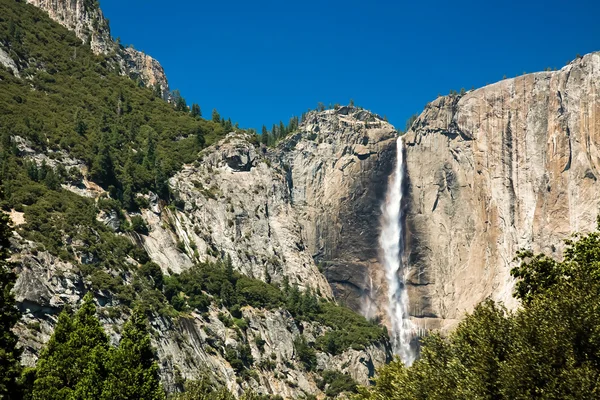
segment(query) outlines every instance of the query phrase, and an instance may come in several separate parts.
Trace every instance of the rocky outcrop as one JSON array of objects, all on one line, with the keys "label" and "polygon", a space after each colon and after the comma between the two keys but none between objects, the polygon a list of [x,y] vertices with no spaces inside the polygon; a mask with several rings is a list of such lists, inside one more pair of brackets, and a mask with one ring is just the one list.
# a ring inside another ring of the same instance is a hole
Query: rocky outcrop
[{"label": "rocky outcrop", "polygon": [[281,284],[285,277],[293,284],[297,284],[302,288],[310,287],[327,297],[331,297],[331,290],[324,277],[318,270],[303,239],[301,222],[292,205],[286,172],[271,163],[267,157],[258,153],[245,135],[231,134],[216,145],[205,150],[202,154],[202,162],[194,166],[187,166],[170,181],[172,188],[182,202],[182,208],[174,212],[171,225],[190,256],[197,261],[213,260],[229,256],[237,269],[248,276]]},{"label": "rocky outcrop", "polygon": [[[163,68],[156,60],[142,52],[131,48],[126,48],[114,42],[111,36],[109,25],[100,8],[97,0],[27,0],[27,2],[47,12],[50,18],[72,31],[85,43],[89,44],[95,54],[114,55],[123,75],[138,79],[148,87],[160,87],[163,98],[167,101],[169,94],[169,88],[166,76]],[[2,55],[0,52],[0,60]]]},{"label": "rocky outcrop", "polygon": [[600,202],[598,198],[600,170],[600,102],[598,98],[600,75],[600,54],[594,53],[578,59],[556,72],[542,72],[505,80],[461,96],[440,97],[427,106],[405,137],[408,184],[406,190],[407,260],[411,269],[409,288],[411,314],[420,326],[437,328],[450,325],[488,296],[514,307],[515,303],[511,296],[513,285],[509,272],[517,249],[527,248],[559,257],[564,246],[562,241],[573,231],[587,231],[595,227]]},{"label": "rocky outcrop", "polygon": [[298,133],[278,147],[279,156],[288,173],[292,204],[302,222],[304,240],[310,253],[322,267],[337,299],[357,311],[367,314],[370,302],[381,296],[373,292],[376,288],[370,284],[370,272],[382,271],[378,252],[379,220],[381,213],[380,205],[384,199],[388,178],[392,170],[395,159],[395,139],[398,133],[389,123],[373,113],[354,107],[342,107],[337,109],[320,112],[313,111],[306,115]]},{"label": "rocky outcrop", "polygon": [[0,47],[0,65],[4,66],[6,68],[13,73],[14,76],[19,77],[20,77],[19,70],[16,64],[12,58]]},{"label": "rocky outcrop", "polygon": [[112,40],[109,27],[108,22],[103,15],[96,0],[27,0],[27,3],[31,4],[47,12],[50,18],[72,31],[85,43],[89,44],[95,54],[107,54],[113,50],[115,45]]},{"label": "rocky outcrop", "polygon": [[146,86],[152,88],[160,88],[163,100],[169,100],[170,93],[167,78],[164,70],[160,63],[155,59],[146,54],[131,47],[119,47],[118,53],[123,73],[134,79],[139,79]]}]

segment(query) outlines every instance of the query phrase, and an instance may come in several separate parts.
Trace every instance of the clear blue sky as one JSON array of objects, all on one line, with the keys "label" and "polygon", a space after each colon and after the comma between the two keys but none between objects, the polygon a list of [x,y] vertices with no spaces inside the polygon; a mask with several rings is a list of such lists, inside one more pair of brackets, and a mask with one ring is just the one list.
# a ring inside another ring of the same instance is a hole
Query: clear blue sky
[{"label": "clear blue sky", "polygon": [[351,98],[359,105],[385,116],[400,129],[410,115],[421,111],[426,103],[453,89],[479,87],[509,77],[550,67],[560,68],[579,54],[600,50],[600,0],[446,1],[439,0],[419,1],[346,0],[210,1],[101,0],[101,6],[111,25],[112,35],[158,59],[165,68],[172,89],[179,89],[188,103],[197,102],[206,118],[213,108],[242,126],[258,128],[299,115],[308,108],[315,108],[318,102],[347,104]]}]

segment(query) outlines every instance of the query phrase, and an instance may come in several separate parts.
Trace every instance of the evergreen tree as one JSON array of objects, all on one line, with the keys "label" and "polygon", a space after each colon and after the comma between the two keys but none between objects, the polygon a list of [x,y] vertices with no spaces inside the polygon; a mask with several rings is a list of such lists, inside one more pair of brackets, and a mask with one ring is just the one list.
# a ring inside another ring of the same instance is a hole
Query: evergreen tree
[{"label": "evergreen tree", "polygon": [[156,163],[155,172],[155,186],[156,192],[159,197],[163,199],[168,199],[170,194],[168,182],[168,178],[164,172],[159,159]]},{"label": "evergreen tree", "polygon": [[191,112],[191,116],[196,118],[200,118],[202,115],[200,107],[198,104],[194,103],[195,104],[192,104]]},{"label": "evergreen tree", "polygon": [[216,109],[213,109],[212,114],[212,121],[216,123],[220,123],[221,121],[221,119],[220,115]]},{"label": "evergreen tree", "polygon": [[147,149],[142,164],[147,170],[151,170],[154,166],[156,161],[156,143],[155,136],[151,133],[156,133],[150,128],[149,136],[147,142]]},{"label": "evergreen tree", "polygon": [[114,181],[114,167],[110,147],[107,140],[106,134],[104,134],[99,144],[97,154],[93,161],[91,174],[93,179],[99,183],[107,186]]},{"label": "evergreen tree", "polygon": [[188,110],[187,104],[184,98],[180,96],[179,96],[176,103],[175,109],[178,111],[183,111],[187,112]]},{"label": "evergreen tree", "polygon": [[16,307],[14,297],[11,292],[17,277],[12,271],[11,264],[7,261],[9,256],[9,240],[11,236],[11,229],[9,225],[9,217],[0,212],[0,398],[16,399],[17,388],[16,387],[16,380],[20,373],[21,367],[19,361],[21,350],[16,347],[18,340],[12,329],[18,321],[20,317],[19,311]]},{"label": "evergreen tree", "polygon": [[109,359],[110,374],[104,385],[104,390],[101,398],[108,400],[142,399],[147,400],[161,400],[166,398],[159,379],[159,370],[154,349],[152,348],[147,319],[140,309],[135,309],[131,318],[124,326],[121,340],[118,347],[111,352]]},{"label": "evergreen tree", "polygon": [[283,122],[281,121],[280,120],[279,127],[279,132],[280,138],[284,138],[287,134],[288,133],[286,128]]},{"label": "evergreen tree", "polygon": [[235,400],[235,397],[225,388],[215,384],[215,382],[211,381],[207,376],[203,375],[201,379],[193,381],[185,381],[184,392],[173,396],[173,400]]},{"label": "evergreen tree", "polygon": [[102,391],[102,383],[106,377],[106,370],[104,364],[108,350],[108,339],[95,314],[96,310],[91,292],[85,295],[82,306],[72,319],[69,310],[64,310],[60,315],[54,332],[46,347],[42,352],[38,361],[32,396],[34,400],[93,399],[100,398]]},{"label": "evergreen tree", "polygon": [[269,140],[269,136],[268,131],[265,125],[262,126],[261,135],[261,141],[264,145],[268,145]]},{"label": "evergreen tree", "polygon": [[274,142],[275,142],[279,139],[279,135],[278,128],[276,124],[273,124],[271,131],[271,135],[272,137]]},{"label": "evergreen tree", "polygon": [[233,126],[230,118],[229,118],[226,120],[223,119],[223,126],[225,130],[226,133],[228,133],[232,131],[233,130]]}]

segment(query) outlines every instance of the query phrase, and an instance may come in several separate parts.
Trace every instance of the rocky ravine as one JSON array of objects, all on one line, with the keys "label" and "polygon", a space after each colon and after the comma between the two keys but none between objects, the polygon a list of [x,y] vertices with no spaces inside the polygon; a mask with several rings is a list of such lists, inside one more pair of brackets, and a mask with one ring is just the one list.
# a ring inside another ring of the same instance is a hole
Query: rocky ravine
[{"label": "rocky ravine", "polygon": [[[195,165],[187,165],[169,181],[179,207],[168,207],[151,194],[148,199],[150,206],[141,213],[150,228],[147,235],[128,233],[131,240],[145,249],[152,260],[160,265],[165,274],[182,271],[201,261],[210,261],[229,256],[235,269],[255,278],[280,284],[285,279],[303,289],[310,288],[328,299],[333,297],[332,289],[313,258],[321,259],[336,294],[350,293],[356,307],[360,308],[360,297],[370,297],[365,285],[371,265],[377,262],[377,247],[371,242],[377,238],[379,202],[376,198],[385,188],[376,187],[377,179],[386,179],[394,158],[392,151],[396,130],[373,114],[356,108],[344,107],[337,110],[309,113],[298,131],[274,149],[254,146],[247,135],[233,133],[202,152]],[[153,320],[155,345],[159,352],[162,375],[167,388],[172,389],[184,378],[195,379],[203,370],[211,371],[235,393],[251,386],[260,393],[279,394],[287,398],[298,398],[304,393],[318,394],[317,374],[305,372],[295,353],[293,342],[301,333],[311,342],[330,328],[313,323],[296,323],[286,310],[267,311],[245,307],[242,311],[250,328],[245,332],[225,327],[218,317],[219,311],[228,314],[227,310],[214,308],[204,315],[193,313],[175,320],[159,317]],[[39,349],[50,336],[59,311],[67,304],[77,306],[88,287],[75,264],[62,261],[39,249],[37,245],[15,236],[14,244],[19,277],[14,293],[25,315],[19,328],[26,364],[34,365]],[[382,341],[361,351],[349,350],[337,356],[318,351],[318,370],[335,369],[348,373],[360,383],[367,384],[375,369],[392,358],[389,343]],[[272,368],[259,368],[258,380],[238,381],[232,368],[222,355],[226,346],[236,347],[244,342],[250,345],[256,366],[267,362]],[[98,300],[101,319],[113,342],[118,343],[120,328],[126,319],[111,307],[119,303],[108,293],[100,293]],[[107,194],[95,185],[84,183],[81,187],[63,186],[78,194],[93,198]],[[85,170],[83,164],[66,157],[54,157],[53,161]],[[26,143],[19,143],[26,157],[40,164],[46,157],[27,151]],[[115,230],[118,226],[116,216],[102,214],[98,217]],[[254,340],[258,335],[266,341],[263,351],[258,348]],[[78,262],[87,263],[86,254],[80,254]]]},{"label": "rocky ravine", "polygon": [[[27,0],[27,2],[47,12],[50,18],[72,31],[84,42],[90,44],[92,51],[96,54],[110,55],[114,53],[122,74],[141,80],[146,86],[151,87],[159,86],[164,100],[168,99],[169,93],[169,87],[164,70],[158,61],[140,51],[130,48],[126,48],[113,41],[108,22],[105,18],[96,1],[90,0]],[[0,49],[0,63],[2,54]]]},{"label": "rocky ravine", "polygon": [[488,296],[503,301],[511,307],[516,305],[511,296],[513,284],[509,273],[517,249],[527,248],[559,257],[563,248],[563,241],[572,231],[589,231],[595,227],[599,204],[600,150],[600,53],[593,53],[572,62],[557,72],[542,72],[505,80],[460,96],[440,97],[427,106],[405,138],[408,181],[406,201],[408,234],[406,257],[411,267],[409,287],[411,314],[421,327],[447,327]]}]

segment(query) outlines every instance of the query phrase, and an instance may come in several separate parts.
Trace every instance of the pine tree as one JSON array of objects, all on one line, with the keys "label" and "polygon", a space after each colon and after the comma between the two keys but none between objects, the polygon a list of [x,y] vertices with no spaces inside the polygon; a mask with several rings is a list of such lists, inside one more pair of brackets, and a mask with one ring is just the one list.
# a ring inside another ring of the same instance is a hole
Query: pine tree
[{"label": "pine tree", "polygon": [[274,123],[271,130],[271,134],[274,142],[276,142],[279,138],[280,133],[278,131],[277,125],[275,124]]},{"label": "pine tree", "polygon": [[176,103],[175,109],[178,111],[188,111],[188,109],[186,101],[183,97],[179,96]]},{"label": "pine tree", "polygon": [[92,178],[102,184],[106,186],[113,182],[114,178],[114,167],[109,144],[105,134],[103,135],[99,145],[97,154],[92,163]]},{"label": "pine tree", "polygon": [[192,104],[191,112],[191,116],[196,118],[200,118],[202,115],[200,107],[198,104],[194,103],[195,104]]},{"label": "pine tree", "polygon": [[261,141],[264,145],[268,145],[269,140],[269,136],[268,131],[265,125],[262,126],[261,135]]},{"label": "pine tree", "polygon": [[213,109],[212,114],[212,121],[216,123],[220,123],[221,121],[220,115],[216,109]]},{"label": "pine tree", "polygon": [[93,301],[93,296],[88,292],[81,307],[73,318],[68,310],[64,310],[60,315],[55,330],[46,347],[42,352],[38,361],[32,397],[36,400],[89,399],[96,399],[100,397],[102,390],[102,383],[106,377],[106,370],[104,364],[108,350],[108,339],[95,314],[96,310]]},{"label": "pine tree", "polygon": [[19,358],[22,351],[16,347],[18,340],[12,329],[18,321],[20,317],[19,311],[16,307],[14,297],[11,292],[13,286],[16,280],[16,276],[11,269],[11,263],[7,262],[9,255],[9,240],[11,236],[11,229],[9,225],[9,217],[0,212],[0,398],[16,398],[16,380],[20,373],[21,369]]},{"label": "pine tree", "polygon": [[112,351],[109,359],[110,373],[108,378],[104,384],[102,399],[111,400],[139,399],[150,400],[160,400],[165,399],[165,394],[160,383],[158,366],[155,352],[151,345],[151,341],[146,317],[139,309],[135,309],[132,316],[123,329],[123,334],[118,348]]},{"label": "pine tree", "polygon": [[284,138],[287,134],[288,133],[286,128],[283,122],[281,121],[280,120],[279,126],[279,130],[280,134],[279,134],[281,138]]}]

